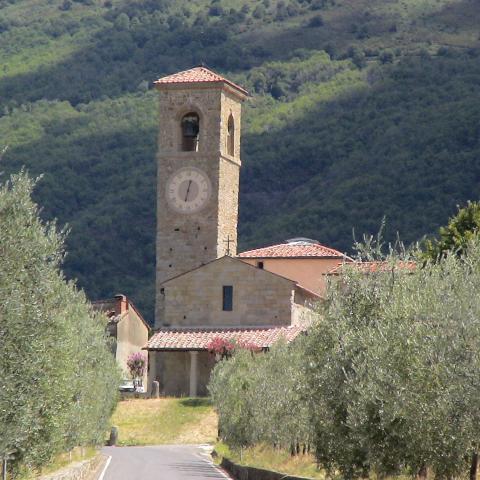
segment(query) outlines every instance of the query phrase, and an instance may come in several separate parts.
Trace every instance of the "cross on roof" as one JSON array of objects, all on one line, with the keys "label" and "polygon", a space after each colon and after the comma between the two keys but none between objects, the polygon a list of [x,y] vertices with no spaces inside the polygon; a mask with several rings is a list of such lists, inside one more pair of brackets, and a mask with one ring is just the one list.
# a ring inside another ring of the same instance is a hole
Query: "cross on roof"
[{"label": "cross on roof", "polygon": [[223,242],[227,244],[226,255],[230,256],[231,255],[230,250],[230,243],[231,243],[235,242],[229,238],[231,237],[228,235],[226,240]]}]

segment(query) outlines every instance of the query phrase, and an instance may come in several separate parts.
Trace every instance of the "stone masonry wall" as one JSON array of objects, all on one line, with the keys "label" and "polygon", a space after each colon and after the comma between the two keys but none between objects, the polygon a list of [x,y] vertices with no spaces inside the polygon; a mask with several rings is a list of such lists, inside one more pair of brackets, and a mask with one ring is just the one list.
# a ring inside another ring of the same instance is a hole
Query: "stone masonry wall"
[{"label": "stone masonry wall", "polygon": [[[227,253],[235,257],[237,253],[237,234],[238,212],[239,182],[239,176],[241,164],[240,156],[241,124],[241,104],[236,97],[227,91],[222,91],[221,110],[220,143],[221,150],[221,154],[219,166],[219,198],[218,227],[218,237],[219,241],[217,249],[217,257],[221,257]],[[231,114],[234,120],[234,156],[229,155],[227,149],[227,143],[228,121]],[[227,244],[227,239],[231,241]]]},{"label": "stone masonry wall", "polygon": [[96,480],[100,474],[100,472],[104,465],[106,460],[105,456],[99,453],[98,455],[90,459],[72,464],[56,472],[39,478],[39,480]]},{"label": "stone masonry wall", "polygon": [[[217,258],[225,253],[227,245],[224,241],[229,236],[232,241],[229,251],[236,251],[238,205],[239,159],[224,154],[226,147],[226,128],[230,112],[234,115],[238,133],[235,137],[237,143],[236,150],[239,155],[240,127],[240,101],[230,94],[225,93],[219,85],[196,87],[169,88],[159,91],[160,123],[158,142],[157,210],[156,265],[157,284],[156,291],[156,327],[164,326],[164,298],[161,291],[163,282],[167,280]],[[206,173],[211,183],[211,196],[206,206],[196,213],[182,214],[175,211],[168,206],[166,199],[166,185],[171,175],[182,167],[196,167]],[[200,119],[200,126],[198,152],[181,152],[181,118],[189,112],[196,112]]]},{"label": "stone masonry wall", "polygon": [[[165,317],[172,327],[193,327],[260,326],[291,325],[291,306],[294,283],[291,281],[252,266],[231,257],[224,257],[218,260],[170,281],[165,284]],[[233,311],[224,311],[222,302],[223,286],[233,286]]]}]

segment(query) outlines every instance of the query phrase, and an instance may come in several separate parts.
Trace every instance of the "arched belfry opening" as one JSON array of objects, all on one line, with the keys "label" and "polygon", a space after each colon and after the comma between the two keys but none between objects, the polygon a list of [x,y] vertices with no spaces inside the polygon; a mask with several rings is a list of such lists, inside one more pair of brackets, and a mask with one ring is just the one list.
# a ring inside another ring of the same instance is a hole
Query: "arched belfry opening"
[{"label": "arched belfry opening", "polygon": [[228,119],[227,130],[227,154],[233,156],[234,156],[235,152],[235,128],[234,119],[232,114],[231,113]]},{"label": "arched belfry opening", "polygon": [[198,151],[199,136],[200,128],[200,119],[198,114],[194,112],[190,112],[183,116],[181,121],[182,147],[182,151]]}]

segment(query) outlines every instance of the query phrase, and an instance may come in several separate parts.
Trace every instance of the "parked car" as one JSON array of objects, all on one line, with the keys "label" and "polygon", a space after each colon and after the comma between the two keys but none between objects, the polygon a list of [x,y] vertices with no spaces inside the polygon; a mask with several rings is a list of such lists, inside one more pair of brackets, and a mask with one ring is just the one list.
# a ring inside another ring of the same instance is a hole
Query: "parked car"
[{"label": "parked car", "polygon": [[135,390],[135,386],[133,380],[125,379],[124,378],[120,386],[119,387],[120,392],[134,392]]}]

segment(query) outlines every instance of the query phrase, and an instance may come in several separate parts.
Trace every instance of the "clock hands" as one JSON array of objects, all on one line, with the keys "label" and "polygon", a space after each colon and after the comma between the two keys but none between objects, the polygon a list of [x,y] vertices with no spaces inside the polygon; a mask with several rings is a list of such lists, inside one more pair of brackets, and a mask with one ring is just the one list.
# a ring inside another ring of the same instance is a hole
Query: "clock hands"
[{"label": "clock hands", "polygon": [[200,170],[193,167],[184,167],[175,172],[168,180],[166,187],[166,198],[169,205],[180,213],[189,214],[199,211],[204,207],[210,197],[211,186],[207,174]]},{"label": "clock hands", "polygon": [[192,180],[189,180],[189,181],[185,197],[185,202],[187,202],[188,197],[190,189],[192,182]]}]

